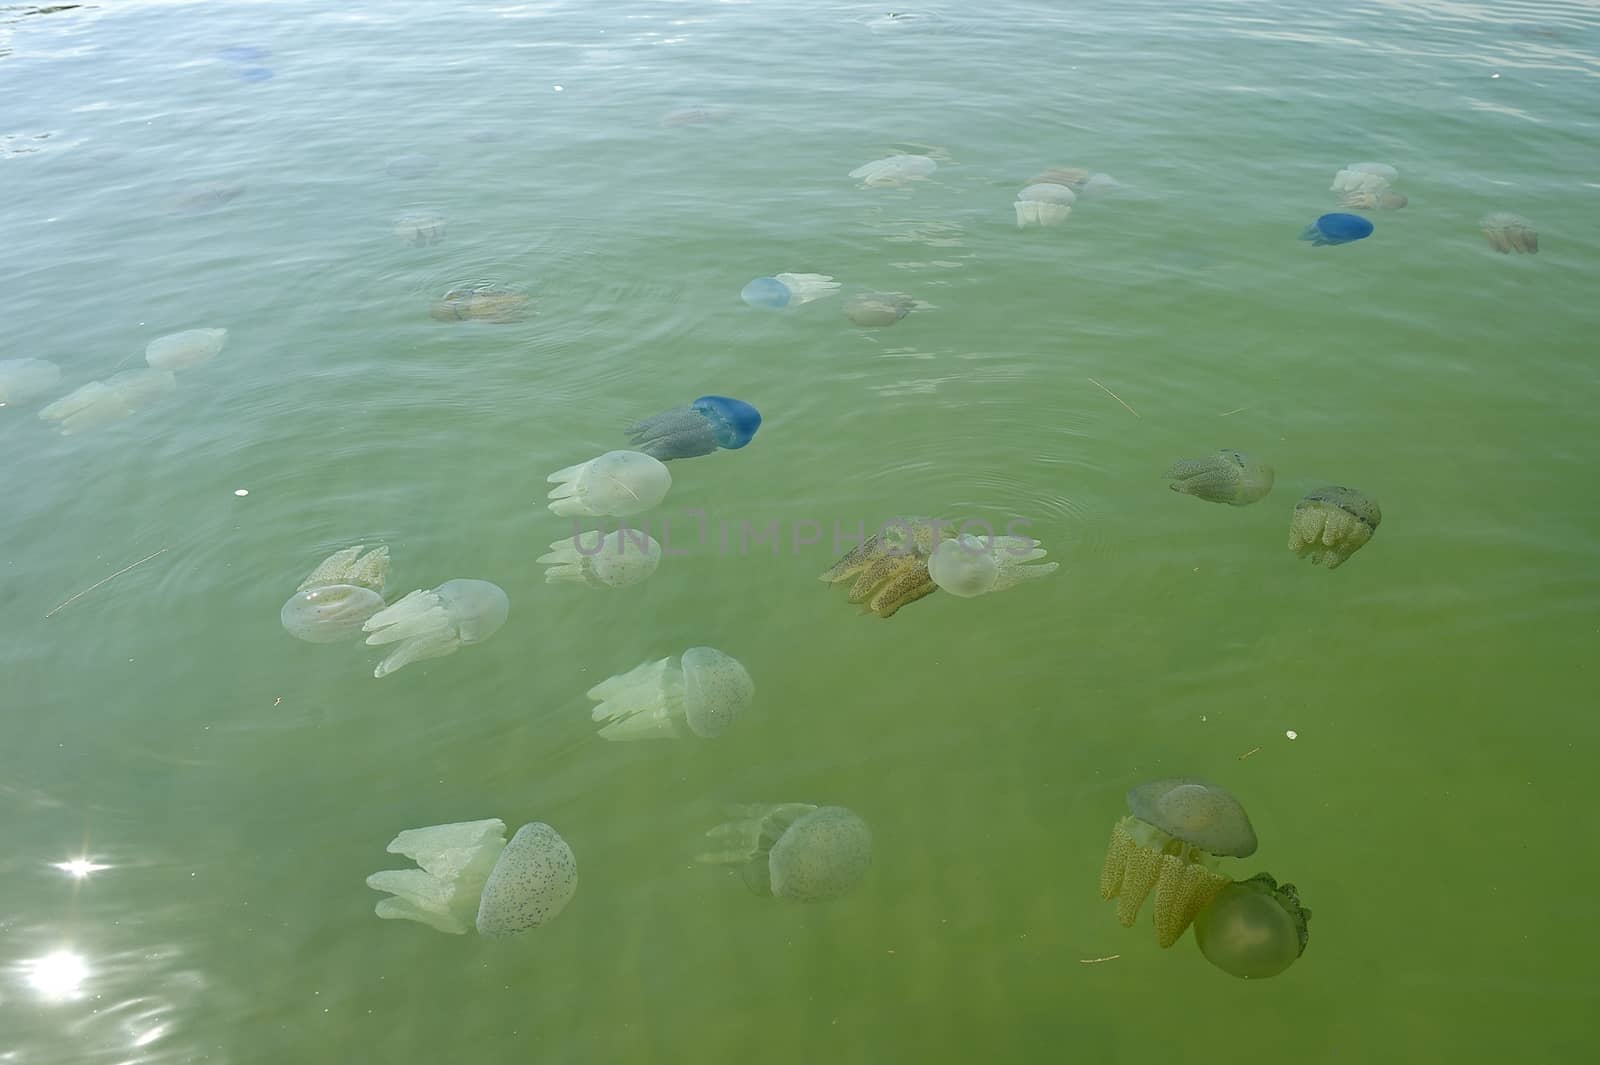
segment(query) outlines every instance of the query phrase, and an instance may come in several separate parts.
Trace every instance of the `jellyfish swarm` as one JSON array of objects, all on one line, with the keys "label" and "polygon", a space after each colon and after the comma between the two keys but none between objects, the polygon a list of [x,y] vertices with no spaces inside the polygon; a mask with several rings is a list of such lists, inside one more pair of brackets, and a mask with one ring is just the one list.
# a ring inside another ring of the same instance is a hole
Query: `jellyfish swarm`
[{"label": "jellyfish swarm", "polygon": [[671,485],[671,475],[663,463],[650,455],[638,451],[614,450],[580,464],[563,468],[548,476],[547,482],[557,486],[548,493],[548,510],[559,516],[627,516],[648,510],[661,502]]},{"label": "jellyfish swarm", "polygon": [[40,420],[58,423],[64,436],[125,418],[157,401],[164,395],[175,390],[175,379],[171,371],[155,369],[137,369],[120,372],[103,381],[92,381],[39,411]]},{"label": "jellyfish swarm", "polygon": [[1480,229],[1491,246],[1500,253],[1538,253],[1538,236],[1531,223],[1519,215],[1501,212],[1488,215],[1480,221]]},{"label": "jellyfish swarm", "polygon": [[1242,805],[1226,790],[1192,778],[1171,778],[1132,787],[1126,795],[1130,815],[1119,820],[1114,827],[1100,879],[1101,899],[1118,899],[1117,916],[1123,927],[1132,927],[1146,898],[1155,890],[1153,916],[1161,948],[1173,945],[1201,911],[1230,881],[1215,870],[1218,856],[1246,857],[1256,851],[1257,839]]},{"label": "jellyfish swarm", "polygon": [[1055,225],[1066,220],[1077,195],[1065,184],[1050,182],[1037,182],[1022,189],[1017,195],[1014,205],[1017,227],[1022,228],[1037,225]]},{"label": "jellyfish swarm", "polygon": [[1295,504],[1287,546],[1300,557],[1333,569],[1341,565],[1372,538],[1381,520],[1381,511],[1377,502],[1358,490],[1342,486],[1332,485],[1312,491]]},{"label": "jellyfish swarm", "polygon": [[189,368],[211,360],[224,349],[229,330],[222,328],[202,328],[188,330],[156,338],[147,345],[145,355],[148,365],[154,369],[175,371]]},{"label": "jellyfish swarm", "polygon": [[307,642],[332,643],[359,636],[366,621],[384,607],[383,593],[390,561],[387,546],[380,546],[362,556],[363,544],[337,551],[324,560],[301,583],[295,594],[280,609],[280,623],[290,635]]},{"label": "jellyfish swarm", "polygon": [[1212,455],[1197,459],[1181,460],[1171,466],[1164,475],[1173,482],[1168,486],[1174,491],[1209,501],[1243,507],[1260,500],[1270,492],[1274,481],[1274,472],[1271,466],[1253,459],[1241,452],[1230,449],[1223,449]]},{"label": "jellyfish swarm", "polygon": [[504,838],[505,825],[499,818],[404,830],[386,848],[415,861],[420,869],[386,870],[368,876],[367,886],[392,895],[378,902],[375,911],[379,918],[413,920],[450,934],[463,934],[472,926],[485,936],[505,936],[529,930],[555,918],[574,896],[577,885],[576,860],[568,844],[548,825],[537,821],[520,827],[508,844]]},{"label": "jellyfish swarm", "polygon": [[15,403],[52,389],[60,380],[60,368],[55,364],[44,360],[26,359],[0,360],[0,408]]},{"label": "jellyfish swarm", "polygon": [[597,733],[604,739],[619,741],[684,738],[689,734],[712,739],[723,734],[752,703],[755,685],[743,665],[723,652],[707,647],[693,647],[683,652],[678,663],[670,657],[642,664],[627,673],[609,678],[587,691],[587,698],[600,704],[593,708],[592,720],[606,723]]},{"label": "jellyfish swarm", "polygon": [[501,628],[509,613],[509,601],[503,590],[488,581],[455,578],[432,590],[417,590],[369,618],[361,628],[370,634],[365,643],[375,646],[399,643],[374,669],[374,677],[381,678],[413,662],[450,655],[463,646],[483,642]]},{"label": "jellyfish swarm", "polygon": [[918,155],[898,154],[870,162],[851,171],[847,176],[860,180],[865,187],[891,187],[926,178],[936,171],[938,165],[933,159]]},{"label": "jellyfish swarm", "polygon": [[549,551],[536,561],[548,567],[545,574],[546,583],[575,583],[595,587],[627,587],[640,583],[653,574],[658,567],[662,552],[660,544],[641,530],[619,529],[608,535],[596,529],[577,533],[571,538],[551,543]]},{"label": "jellyfish swarm", "polygon": [[1294,884],[1279,885],[1269,873],[1259,873],[1249,879],[1229,884],[1200,912],[1195,921],[1195,940],[1205,959],[1228,974],[1244,979],[1265,979],[1283,972],[1303,954],[1309,939],[1308,923],[1313,913],[1302,906]]},{"label": "jellyfish swarm", "polygon": [[1039,565],[1028,565],[1047,554],[1038,541],[1020,536],[982,537],[971,534],[965,534],[939,543],[932,552],[927,564],[930,577],[939,588],[965,599],[1011,588],[1025,580],[1045,576],[1060,568],[1056,562]]},{"label": "jellyfish swarm", "polygon": [[705,835],[718,843],[719,849],[696,856],[701,863],[739,865],[746,883],[757,893],[805,902],[826,901],[842,897],[863,881],[871,862],[871,832],[864,820],[848,808],[798,803],[740,806],[730,811],[736,819],[711,828]]},{"label": "jellyfish swarm", "polygon": [[697,398],[687,406],[674,408],[635,422],[626,428],[631,443],[640,452],[661,461],[706,455],[718,449],[739,449],[750,443],[761,423],[761,416],[755,407],[740,400],[721,396],[708,395]]},{"label": "jellyfish swarm", "polygon": [[1364,239],[1375,230],[1372,222],[1360,216],[1344,213],[1329,213],[1321,216],[1303,230],[1299,238],[1316,246],[1337,245]]}]

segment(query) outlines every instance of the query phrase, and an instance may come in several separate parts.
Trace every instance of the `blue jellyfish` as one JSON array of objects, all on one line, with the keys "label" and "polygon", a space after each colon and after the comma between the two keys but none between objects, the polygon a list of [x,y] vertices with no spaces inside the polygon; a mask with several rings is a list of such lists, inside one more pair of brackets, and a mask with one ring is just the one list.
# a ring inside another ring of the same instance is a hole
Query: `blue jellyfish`
[{"label": "blue jellyfish", "polygon": [[1374,230],[1373,222],[1363,217],[1346,213],[1329,213],[1319,217],[1301,233],[1299,240],[1310,241],[1314,246],[1336,245],[1359,240],[1371,235]]},{"label": "blue jellyfish", "polygon": [[749,443],[761,425],[761,415],[754,406],[740,400],[721,396],[709,395],[700,397],[687,406],[670,409],[639,421],[627,427],[632,445],[638,450],[660,461],[711,454],[719,448],[738,449]]},{"label": "blue jellyfish", "polygon": [[741,299],[750,306],[765,309],[782,309],[789,304],[791,297],[790,289],[776,278],[771,276],[756,278],[745,285],[740,294]]}]

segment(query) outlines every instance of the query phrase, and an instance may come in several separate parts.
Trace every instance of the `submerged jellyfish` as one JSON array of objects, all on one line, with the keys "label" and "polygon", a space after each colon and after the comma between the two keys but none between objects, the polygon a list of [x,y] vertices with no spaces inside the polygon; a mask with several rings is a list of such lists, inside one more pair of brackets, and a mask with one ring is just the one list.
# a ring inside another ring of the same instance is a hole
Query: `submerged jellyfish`
[{"label": "submerged jellyfish", "polygon": [[1083,168],[1070,167],[1068,168],[1051,168],[1029,178],[1027,183],[1031,186],[1038,184],[1052,184],[1065,186],[1074,191],[1081,189],[1090,179],[1090,172]]},{"label": "submerged jellyfish", "polygon": [[375,911],[379,918],[413,920],[450,934],[463,934],[472,926],[485,936],[513,935],[553,920],[574,896],[577,885],[576,859],[567,843],[549,825],[535,821],[519,828],[508,845],[504,837],[505,825],[499,818],[404,830],[386,848],[415,861],[420,869],[379,871],[366,878],[367,886],[392,895],[378,902]]},{"label": "submerged jellyfish", "polygon": [[710,454],[719,448],[738,449],[749,443],[761,424],[761,416],[754,406],[741,400],[708,394],[696,399],[686,406],[673,408],[633,423],[626,428],[630,441],[640,452],[662,461]]},{"label": "submerged jellyfish", "polygon": [[1195,938],[1201,952],[1213,965],[1241,979],[1260,979],[1280,974],[1302,955],[1308,942],[1308,923],[1313,913],[1301,905],[1295,885],[1286,883],[1280,886],[1269,873],[1260,873],[1246,880],[1228,884],[1195,919]]},{"label": "submerged jellyfish", "polygon": [[614,450],[583,463],[563,468],[548,476],[547,482],[557,486],[548,493],[548,509],[560,516],[626,516],[646,511],[661,502],[671,485],[671,476],[666,466],[655,457],[638,451]]},{"label": "submerged jellyfish", "polygon": [[410,212],[396,218],[393,225],[393,233],[405,244],[412,247],[433,245],[442,241],[446,233],[446,220],[438,214],[423,212]]},{"label": "submerged jellyfish", "polygon": [[1308,494],[1295,504],[1287,546],[1300,557],[1333,569],[1342,564],[1371,539],[1381,520],[1381,512],[1377,502],[1358,490],[1342,486],[1326,486]]},{"label": "submerged jellyfish", "polygon": [[882,327],[892,325],[906,317],[915,306],[915,302],[911,297],[898,293],[867,292],[855,295],[845,304],[844,313],[855,325],[865,327]]},{"label": "submerged jellyfish", "polygon": [[47,391],[55,386],[60,378],[60,369],[56,364],[43,360],[26,358],[13,360],[0,360],[0,408]]},{"label": "submerged jellyfish", "polygon": [[509,611],[509,601],[503,590],[488,581],[455,578],[432,590],[417,590],[370,617],[361,628],[370,634],[365,643],[375,646],[399,643],[374,669],[374,677],[381,678],[413,662],[450,655],[462,646],[484,642],[503,626]]},{"label": "submerged jellyfish", "polygon": [[866,187],[893,187],[912,181],[925,179],[937,169],[937,163],[930,157],[919,155],[898,154],[867,163],[851,171],[848,177],[860,179]]},{"label": "submerged jellyfish", "polygon": [[743,302],[750,306],[763,309],[782,309],[790,303],[791,292],[785,285],[774,277],[759,277],[747,283],[741,291],[740,297]]},{"label": "submerged jellyfish", "polygon": [[475,320],[503,324],[521,320],[530,297],[525,294],[491,285],[451,288],[441,299],[434,302],[430,309],[430,316],[439,321]]},{"label": "submerged jellyfish", "polygon": [[1208,501],[1243,506],[1260,500],[1270,492],[1274,481],[1274,471],[1270,466],[1233,449],[1224,449],[1203,458],[1178,461],[1168,469],[1165,476],[1172,480],[1170,487],[1173,491],[1194,496]]},{"label": "submerged jellyfish", "polygon": [[662,551],[660,543],[640,530],[619,529],[606,536],[600,529],[577,533],[571,538],[550,543],[550,550],[535,561],[549,567],[545,574],[546,583],[577,583],[595,587],[626,587],[640,583],[653,574],[659,564]]},{"label": "submerged jellyfish", "polygon": [[385,606],[381,595],[369,588],[348,584],[328,584],[295,593],[280,609],[281,626],[292,636],[305,642],[330,643],[358,637],[366,621]]},{"label": "submerged jellyfish", "polygon": [[754,683],[740,661],[710,647],[693,647],[683,652],[677,663],[670,657],[640,665],[626,673],[609,678],[589,690],[586,697],[599,704],[592,709],[592,720],[606,723],[597,733],[604,739],[619,741],[683,738],[690,734],[708,739],[721,736],[750,705],[754,695]]},{"label": "submerged jellyfish", "polygon": [[1500,253],[1538,253],[1538,235],[1530,222],[1519,215],[1501,212],[1488,215],[1480,221],[1480,229],[1492,247]]},{"label": "submerged jellyfish", "polygon": [[1366,162],[1348,164],[1336,173],[1329,191],[1344,193],[1381,193],[1393,182],[1398,179],[1398,170],[1387,164]]},{"label": "submerged jellyfish", "polygon": [[1101,899],[1118,899],[1117,915],[1123,927],[1132,927],[1147,896],[1155,891],[1154,919],[1161,948],[1171,947],[1199,913],[1230,881],[1215,870],[1217,856],[1247,857],[1256,850],[1257,840],[1247,815],[1235,797],[1222,788],[1189,777],[1159,780],[1131,788],[1126,795],[1130,815],[1119,820],[1114,828],[1100,879]]},{"label": "submerged jellyfish", "polygon": [[1343,207],[1363,210],[1404,208],[1409,202],[1406,195],[1389,191],[1374,192],[1370,191],[1345,192],[1339,199],[1339,206]]},{"label": "submerged jellyfish", "polygon": [[1067,218],[1076,199],[1076,195],[1069,185],[1053,182],[1037,182],[1027,186],[1018,192],[1014,206],[1018,228],[1034,225],[1051,225],[1058,224]]},{"label": "submerged jellyfish", "polygon": [[741,865],[744,879],[757,893],[805,902],[824,901],[843,897],[864,879],[871,861],[871,831],[863,819],[845,807],[801,803],[739,806],[730,811],[737,819],[714,827],[705,834],[724,849],[697,855],[697,861],[710,864]]},{"label": "submerged jellyfish", "polygon": [[1024,536],[982,536],[965,534],[939,543],[930,556],[927,565],[930,577],[939,588],[960,597],[974,597],[1011,588],[1025,580],[1046,576],[1059,568],[1059,563],[1052,562],[1041,565],[1029,565],[1047,554],[1038,541]]},{"label": "submerged jellyfish", "polygon": [[158,337],[147,344],[145,355],[148,365],[154,369],[175,371],[192,367],[208,361],[221,352],[229,335],[226,328],[201,328],[183,331]]},{"label": "submerged jellyfish", "polygon": [[1344,213],[1329,213],[1321,216],[1303,230],[1298,239],[1311,242],[1314,246],[1335,245],[1356,241],[1369,236],[1375,230],[1372,222],[1360,216]]},{"label": "submerged jellyfish", "polygon": [[121,372],[103,381],[93,381],[45,407],[38,413],[41,420],[59,423],[63,436],[124,418],[150,405],[175,389],[175,377],[170,371],[154,369],[136,369]]}]

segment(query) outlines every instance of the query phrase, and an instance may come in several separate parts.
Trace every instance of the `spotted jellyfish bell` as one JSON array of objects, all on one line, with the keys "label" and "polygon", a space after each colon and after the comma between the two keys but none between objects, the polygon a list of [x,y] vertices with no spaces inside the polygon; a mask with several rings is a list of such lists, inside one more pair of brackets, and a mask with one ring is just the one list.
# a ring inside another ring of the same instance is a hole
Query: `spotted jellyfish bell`
[{"label": "spotted jellyfish bell", "polygon": [[365,643],[376,646],[399,643],[374,669],[374,677],[381,678],[413,662],[450,655],[463,646],[484,642],[502,627],[509,613],[509,601],[504,591],[490,582],[473,579],[454,579],[431,590],[416,590],[371,617],[361,626],[369,635]]},{"label": "spotted jellyfish bell", "polygon": [[102,381],[90,382],[40,410],[38,415],[41,420],[58,423],[64,436],[123,419],[155,403],[177,387],[172,371],[151,368],[122,371]]},{"label": "spotted jellyfish bell", "polygon": [[1287,546],[1300,557],[1333,569],[1341,565],[1372,538],[1381,520],[1381,511],[1376,501],[1361,491],[1343,486],[1331,485],[1310,492],[1295,504]]},{"label": "spotted jellyfish bell", "polygon": [[1262,979],[1281,974],[1303,954],[1309,939],[1308,923],[1313,913],[1302,905],[1294,884],[1279,884],[1271,874],[1263,872],[1243,881],[1228,884],[1198,915],[1194,923],[1196,943],[1205,958],[1218,968],[1241,979]]},{"label": "spotted jellyfish bell", "polygon": [[652,575],[658,567],[662,552],[661,545],[644,531],[621,528],[608,535],[599,529],[585,530],[568,539],[551,543],[549,551],[536,560],[547,567],[544,580],[549,584],[574,583],[594,587],[620,588],[639,584]]},{"label": "spotted jellyfish bell", "polygon": [[330,643],[358,637],[366,621],[385,606],[382,597],[390,561],[387,546],[381,546],[361,556],[364,545],[357,545],[334,553],[317,566],[301,583],[296,592],[281,608],[280,621],[285,630],[295,638],[314,643]]},{"label": "spotted jellyfish bell", "polygon": [[730,811],[736,819],[714,827],[706,833],[721,849],[697,855],[699,863],[739,865],[746,883],[759,894],[806,902],[829,901],[846,895],[864,879],[871,862],[872,835],[869,827],[859,815],[844,807],[795,803],[739,806]]},{"label": "spotted jellyfish bell", "polygon": [[1068,185],[1049,182],[1041,182],[1027,186],[1018,192],[1014,205],[1017,227],[1022,228],[1030,226],[1045,226],[1058,224],[1066,220],[1076,199],[1076,194]]},{"label": "spotted jellyfish bell", "polygon": [[661,502],[671,485],[671,474],[663,463],[650,455],[638,451],[614,450],[583,463],[563,468],[549,475],[547,482],[556,485],[548,494],[548,510],[559,516],[627,516],[649,510]]},{"label": "spotted jellyfish bell", "polygon": [[626,428],[631,444],[641,452],[661,461],[707,455],[720,448],[733,450],[742,448],[752,440],[761,423],[761,414],[752,404],[728,397],[709,395],[697,398],[685,407],[676,407],[633,423]]},{"label": "spotted jellyfish bell", "polygon": [[1298,239],[1317,246],[1338,245],[1364,239],[1372,234],[1375,227],[1371,221],[1360,216],[1346,213],[1328,213],[1320,216],[1303,230]]},{"label": "spotted jellyfish bell", "polygon": [[604,739],[618,741],[683,738],[689,735],[710,739],[722,735],[753,702],[754,684],[744,666],[729,655],[710,647],[695,647],[685,650],[676,662],[670,657],[642,664],[626,673],[609,678],[589,690],[586,697],[599,704],[592,709],[592,720],[606,723],[597,733]]},{"label": "spotted jellyfish bell", "polygon": [[61,375],[59,367],[52,362],[28,358],[11,360],[0,360],[0,409],[50,390],[58,383]]},{"label": "spotted jellyfish bell", "polygon": [[1167,469],[1165,476],[1171,480],[1170,490],[1212,502],[1243,506],[1259,501],[1269,493],[1274,482],[1274,471],[1270,466],[1233,449],[1224,449],[1203,458],[1180,460]]},{"label": "spotted jellyfish bell", "polygon": [[960,597],[969,598],[1008,589],[1026,580],[1045,576],[1056,571],[1060,564],[1052,562],[1041,565],[1029,565],[1047,554],[1038,541],[1023,536],[982,536],[963,534],[953,539],[944,540],[935,547],[928,561],[928,574],[940,589]]},{"label": "spotted jellyfish bell", "polygon": [[154,369],[174,371],[191,368],[211,360],[223,350],[228,336],[227,328],[201,328],[187,330],[162,336],[148,342],[145,355],[148,365]]},{"label": "spotted jellyfish bell", "polygon": [[867,163],[851,171],[847,176],[860,180],[865,187],[892,187],[927,178],[938,169],[935,159],[920,155],[897,154]]}]

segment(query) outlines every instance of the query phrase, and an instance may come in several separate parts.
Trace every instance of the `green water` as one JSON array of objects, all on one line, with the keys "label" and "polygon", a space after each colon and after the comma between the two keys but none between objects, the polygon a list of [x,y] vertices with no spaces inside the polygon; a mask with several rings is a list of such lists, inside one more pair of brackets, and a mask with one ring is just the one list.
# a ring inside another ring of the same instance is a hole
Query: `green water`
[{"label": "green water", "polygon": [[[1591,657],[1600,599],[1595,275],[1600,7],[1591,2],[930,4],[897,21],[867,4],[579,3],[110,3],[47,13],[0,7],[1,359],[46,358],[63,368],[54,392],[1,409],[0,1064],[338,1062],[1574,1062],[1588,1059],[1597,1004]],[[1246,984],[1211,968],[1188,937],[1161,951],[1147,920],[1125,930],[1095,889],[1106,840],[1130,784],[1171,775],[1203,775],[1242,797],[1262,844],[1228,872],[1292,879],[1315,914],[1307,954],[1281,978]],[[712,391],[753,401],[767,420],[748,449],[672,463],[672,493],[647,519],[675,552],[645,584],[618,591],[546,585],[535,557],[572,528],[543,508],[547,473],[625,444],[621,425]],[[548,926],[504,942],[375,919],[367,874],[404,863],[383,848],[403,828],[490,817],[555,825],[580,862],[577,898]],[[290,640],[276,611],[322,556],[354,542],[390,545],[393,595],[463,576],[494,580],[511,598],[510,621],[488,642],[374,681],[375,648]],[[936,594],[885,620],[860,615],[816,576],[850,545],[832,537],[904,513],[1027,524],[1062,571],[984,599]],[[848,898],[811,906],[752,895],[736,874],[692,861],[729,802],[842,803],[872,825],[874,866]],[[596,739],[583,692],[605,677],[699,644],[734,654],[755,677],[755,710],[717,741],[622,745]],[[227,349],[133,418],[63,438],[34,415],[51,398],[141,363],[149,339],[204,325],[230,329]],[[1384,509],[1375,539],[1337,572],[1311,567],[1284,547],[1293,500],[1327,480],[1365,489]],[[1294,236],[1333,204],[1332,173],[1367,159],[1394,164],[1410,201],[1359,244],[1315,249]],[[839,296],[772,314],[739,303],[749,278],[809,271],[925,303],[890,329],[854,328]],[[1165,466],[1222,446],[1251,451],[1277,467],[1273,494],[1249,508],[1216,507],[1166,490]],[[1028,176],[1053,165],[1105,171],[1126,187],[1079,203],[1062,227],[1017,229],[1010,200]],[[522,288],[537,313],[513,324],[435,322],[429,303],[469,279]],[[849,170],[898,150],[935,155],[931,180],[860,189]],[[1496,255],[1476,220],[1503,209],[1538,226],[1538,255]],[[407,248],[391,225],[412,209],[446,217],[444,241]],[[776,523],[781,542],[739,550],[739,529]],[[420,152],[437,168],[405,178],[386,164]],[[78,880],[52,866],[76,857],[107,867]],[[221,184],[236,196],[185,208],[197,189]]]}]

